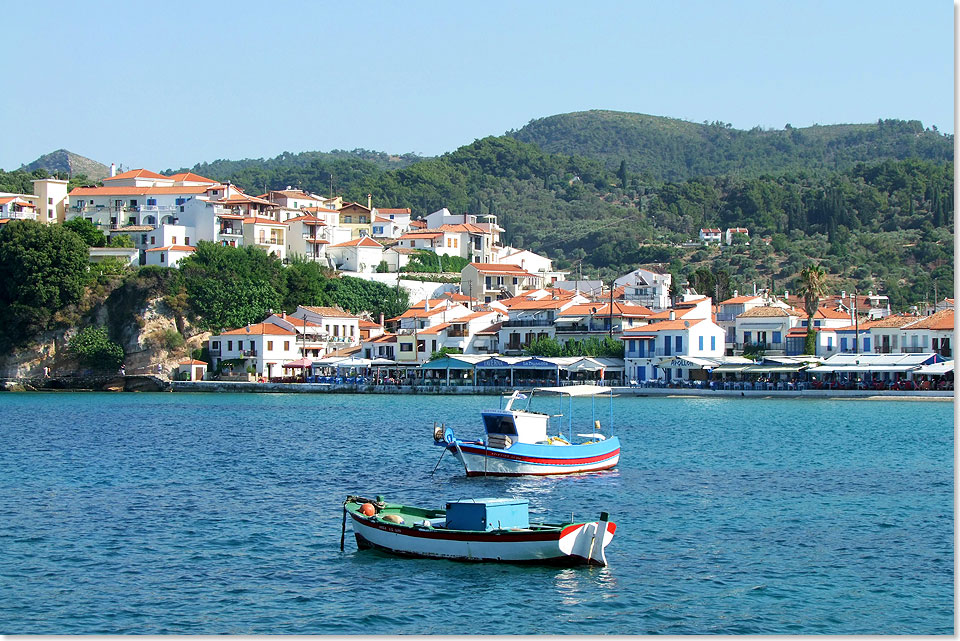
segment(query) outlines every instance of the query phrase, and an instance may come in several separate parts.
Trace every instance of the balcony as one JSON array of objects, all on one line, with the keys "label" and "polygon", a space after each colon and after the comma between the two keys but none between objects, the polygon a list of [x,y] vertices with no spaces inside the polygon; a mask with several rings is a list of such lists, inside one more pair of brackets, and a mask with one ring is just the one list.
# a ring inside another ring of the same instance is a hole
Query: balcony
[{"label": "balcony", "polygon": [[222,227],[219,231],[219,235],[238,236],[243,236],[242,227]]},{"label": "balcony", "polygon": [[502,325],[502,327],[549,327],[553,325],[552,320],[542,319],[531,319],[529,320],[511,320],[505,321]]},{"label": "balcony", "polygon": [[763,350],[767,352],[774,351],[785,351],[785,342],[765,342],[763,343],[733,343],[733,349],[736,351],[743,351],[748,348]]},{"label": "balcony", "polygon": [[902,346],[900,352],[901,353],[926,353],[932,351],[930,348],[917,346]]},{"label": "balcony", "polygon": [[241,355],[245,357],[257,357],[257,350],[253,349],[255,350],[245,350],[241,351]]}]

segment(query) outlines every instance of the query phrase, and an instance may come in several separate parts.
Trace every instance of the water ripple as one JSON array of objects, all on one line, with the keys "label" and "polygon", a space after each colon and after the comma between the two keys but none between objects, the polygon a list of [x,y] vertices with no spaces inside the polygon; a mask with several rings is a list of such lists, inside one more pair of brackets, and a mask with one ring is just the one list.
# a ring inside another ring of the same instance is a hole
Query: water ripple
[{"label": "water ripple", "polygon": [[[939,404],[764,400],[617,398],[614,424],[623,441],[623,461],[617,471],[566,478],[466,479],[448,456],[432,475],[439,454],[429,438],[432,420],[443,421],[465,435],[478,434],[477,414],[491,398],[219,394],[0,394],[0,606],[7,634],[953,634],[953,407]],[[341,502],[347,493],[373,494],[434,507],[456,497],[509,495],[527,498],[534,516],[590,518],[607,509],[619,525],[606,568],[565,569],[402,559],[357,549],[348,528],[345,551],[340,552]],[[574,406],[581,417],[591,414],[589,402]]]}]

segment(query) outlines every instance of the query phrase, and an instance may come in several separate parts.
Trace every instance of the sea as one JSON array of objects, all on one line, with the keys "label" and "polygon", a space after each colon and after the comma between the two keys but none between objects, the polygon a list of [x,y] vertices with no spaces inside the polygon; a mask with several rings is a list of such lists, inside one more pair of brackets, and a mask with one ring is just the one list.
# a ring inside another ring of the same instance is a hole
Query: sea
[{"label": "sea", "polygon": [[[463,437],[481,436],[480,411],[499,405],[496,396],[72,392],[0,394],[0,634],[239,634],[443,634],[671,634],[954,634],[954,404],[949,402],[728,398],[584,398],[563,407],[575,431],[590,431],[594,419],[622,440],[622,459],[615,470],[569,477],[468,479],[453,457],[433,445],[433,425],[441,422]],[[603,567],[564,568],[410,559],[358,548],[348,522],[341,552],[342,504],[347,494],[380,495],[393,502],[440,508],[447,500],[474,497],[515,497],[529,500],[532,521],[593,520],[606,510],[618,527]]]}]

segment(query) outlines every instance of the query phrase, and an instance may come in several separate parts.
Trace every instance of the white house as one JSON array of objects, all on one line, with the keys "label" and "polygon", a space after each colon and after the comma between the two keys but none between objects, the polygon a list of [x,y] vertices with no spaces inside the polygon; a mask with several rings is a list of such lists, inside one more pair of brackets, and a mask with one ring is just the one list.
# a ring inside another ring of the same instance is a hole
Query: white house
[{"label": "white house", "polygon": [[614,288],[624,287],[624,299],[637,302],[656,311],[670,307],[670,289],[672,281],[672,277],[666,267],[661,265],[646,265],[614,280]]},{"label": "white house", "polygon": [[411,257],[416,254],[418,250],[399,246],[394,246],[388,248],[383,251],[382,259],[387,263],[389,272],[399,272],[399,270],[409,264]]},{"label": "white house", "polygon": [[719,244],[722,242],[722,233],[720,229],[716,228],[701,228],[699,232],[699,238],[701,243],[706,244],[714,243]]},{"label": "white house", "polygon": [[309,260],[322,263],[324,265],[328,264],[325,248],[331,244],[331,237],[330,228],[326,223],[316,216],[311,214],[304,214],[296,217],[289,218],[285,221],[288,226],[286,235],[288,256],[297,255],[302,256]]},{"label": "white house", "polygon": [[954,309],[945,309],[905,325],[901,329],[901,351],[905,353],[922,352],[935,352],[946,358],[952,358],[952,348],[954,329]]},{"label": "white house", "polygon": [[741,228],[728,228],[725,233],[725,244],[730,246],[733,242],[736,235],[742,235],[749,238],[749,233],[747,228]]},{"label": "white house", "polygon": [[165,246],[152,248],[145,251],[145,264],[174,268],[178,266],[181,260],[188,256],[192,255],[196,250],[194,246],[178,245],[167,245]]},{"label": "white house", "polygon": [[799,325],[802,313],[795,309],[766,305],[752,308],[737,316],[735,322],[735,342],[733,346],[733,355],[741,355],[744,350],[752,346],[762,349],[769,355],[786,355],[786,337],[789,330]]},{"label": "white house", "polygon": [[528,290],[541,288],[543,284],[543,277],[529,272],[518,266],[505,264],[477,263],[470,263],[461,270],[461,293],[487,303],[499,299],[514,297],[520,293]]},{"label": "white house", "polygon": [[722,359],[724,352],[724,331],[709,319],[674,319],[631,329],[624,332],[621,338],[625,343],[625,373],[630,380],[641,381],[653,379],[672,380],[706,380],[707,368],[713,362],[700,359]]},{"label": "white house", "polygon": [[0,219],[15,219],[38,220],[38,216],[36,206],[25,197],[20,195],[10,194],[8,195],[0,195]]},{"label": "white house", "polygon": [[383,246],[368,236],[362,236],[353,240],[328,246],[326,252],[339,270],[366,273],[373,273],[383,258]]},{"label": "white house", "polygon": [[298,359],[300,355],[296,332],[272,323],[261,323],[223,332],[209,338],[209,350],[212,361],[211,365],[215,370],[222,361],[235,361],[236,365],[235,370],[241,372],[252,366],[256,374],[267,378],[283,375],[282,364]]},{"label": "white house", "polygon": [[438,325],[449,323],[472,313],[465,305],[445,299],[426,299],[415,303],[401,315],[388,320],[395,328],[396,361],[404,363],[427,362],[433,350],[428,351],[428,340],[439,341],[435,334],[421,337],[421,333]]},{"label": "white house", "polygon": [[322,344],[323,351],[320,355],[340,349],[359,345],[361,339],[360,318],[337,307],[321,306],[305,306],[301,305],[293,312],[283,318],[295,326],[295,331],[299,331],[304,321],[313,324],[316,329],[307,331],[314,336],[316,341]]}]

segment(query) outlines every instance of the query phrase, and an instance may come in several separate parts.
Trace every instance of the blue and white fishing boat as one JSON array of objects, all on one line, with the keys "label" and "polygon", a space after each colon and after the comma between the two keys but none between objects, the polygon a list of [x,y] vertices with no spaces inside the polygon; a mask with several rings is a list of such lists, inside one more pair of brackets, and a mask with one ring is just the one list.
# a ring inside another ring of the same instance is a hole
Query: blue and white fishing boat
[{"label": "blue and white fishing boat", "polygon": [[[594,398],[594,419],[588,431],[574,432],[572,417],[573,397],[608,395],[611,397],[610,415],[612,424],[612,389],[592,385],[575,385],[563,387],[548,387],[534,388],[528,395],[515,390],[503,408],[481,412],[486,438],[471,441],[457,438],[452,428],[442,425],[434,425],[434,443],[451,452],[463,465],[467,476],[498,476],[551,475],[590,472],[613,468],[618,464],[620,455],[620,442],[617,436],[602,433],[600,421],[596,419],[596,403]],[[551,415],[530,409],[534,396],[559,395],[561,412]],[[563,405],[569,401],[566,427],[564,423]],[[523,409],[513,407],[519,401],[527,401]],[[551,418],[556,421],[555,430],[550,430]]]}]

